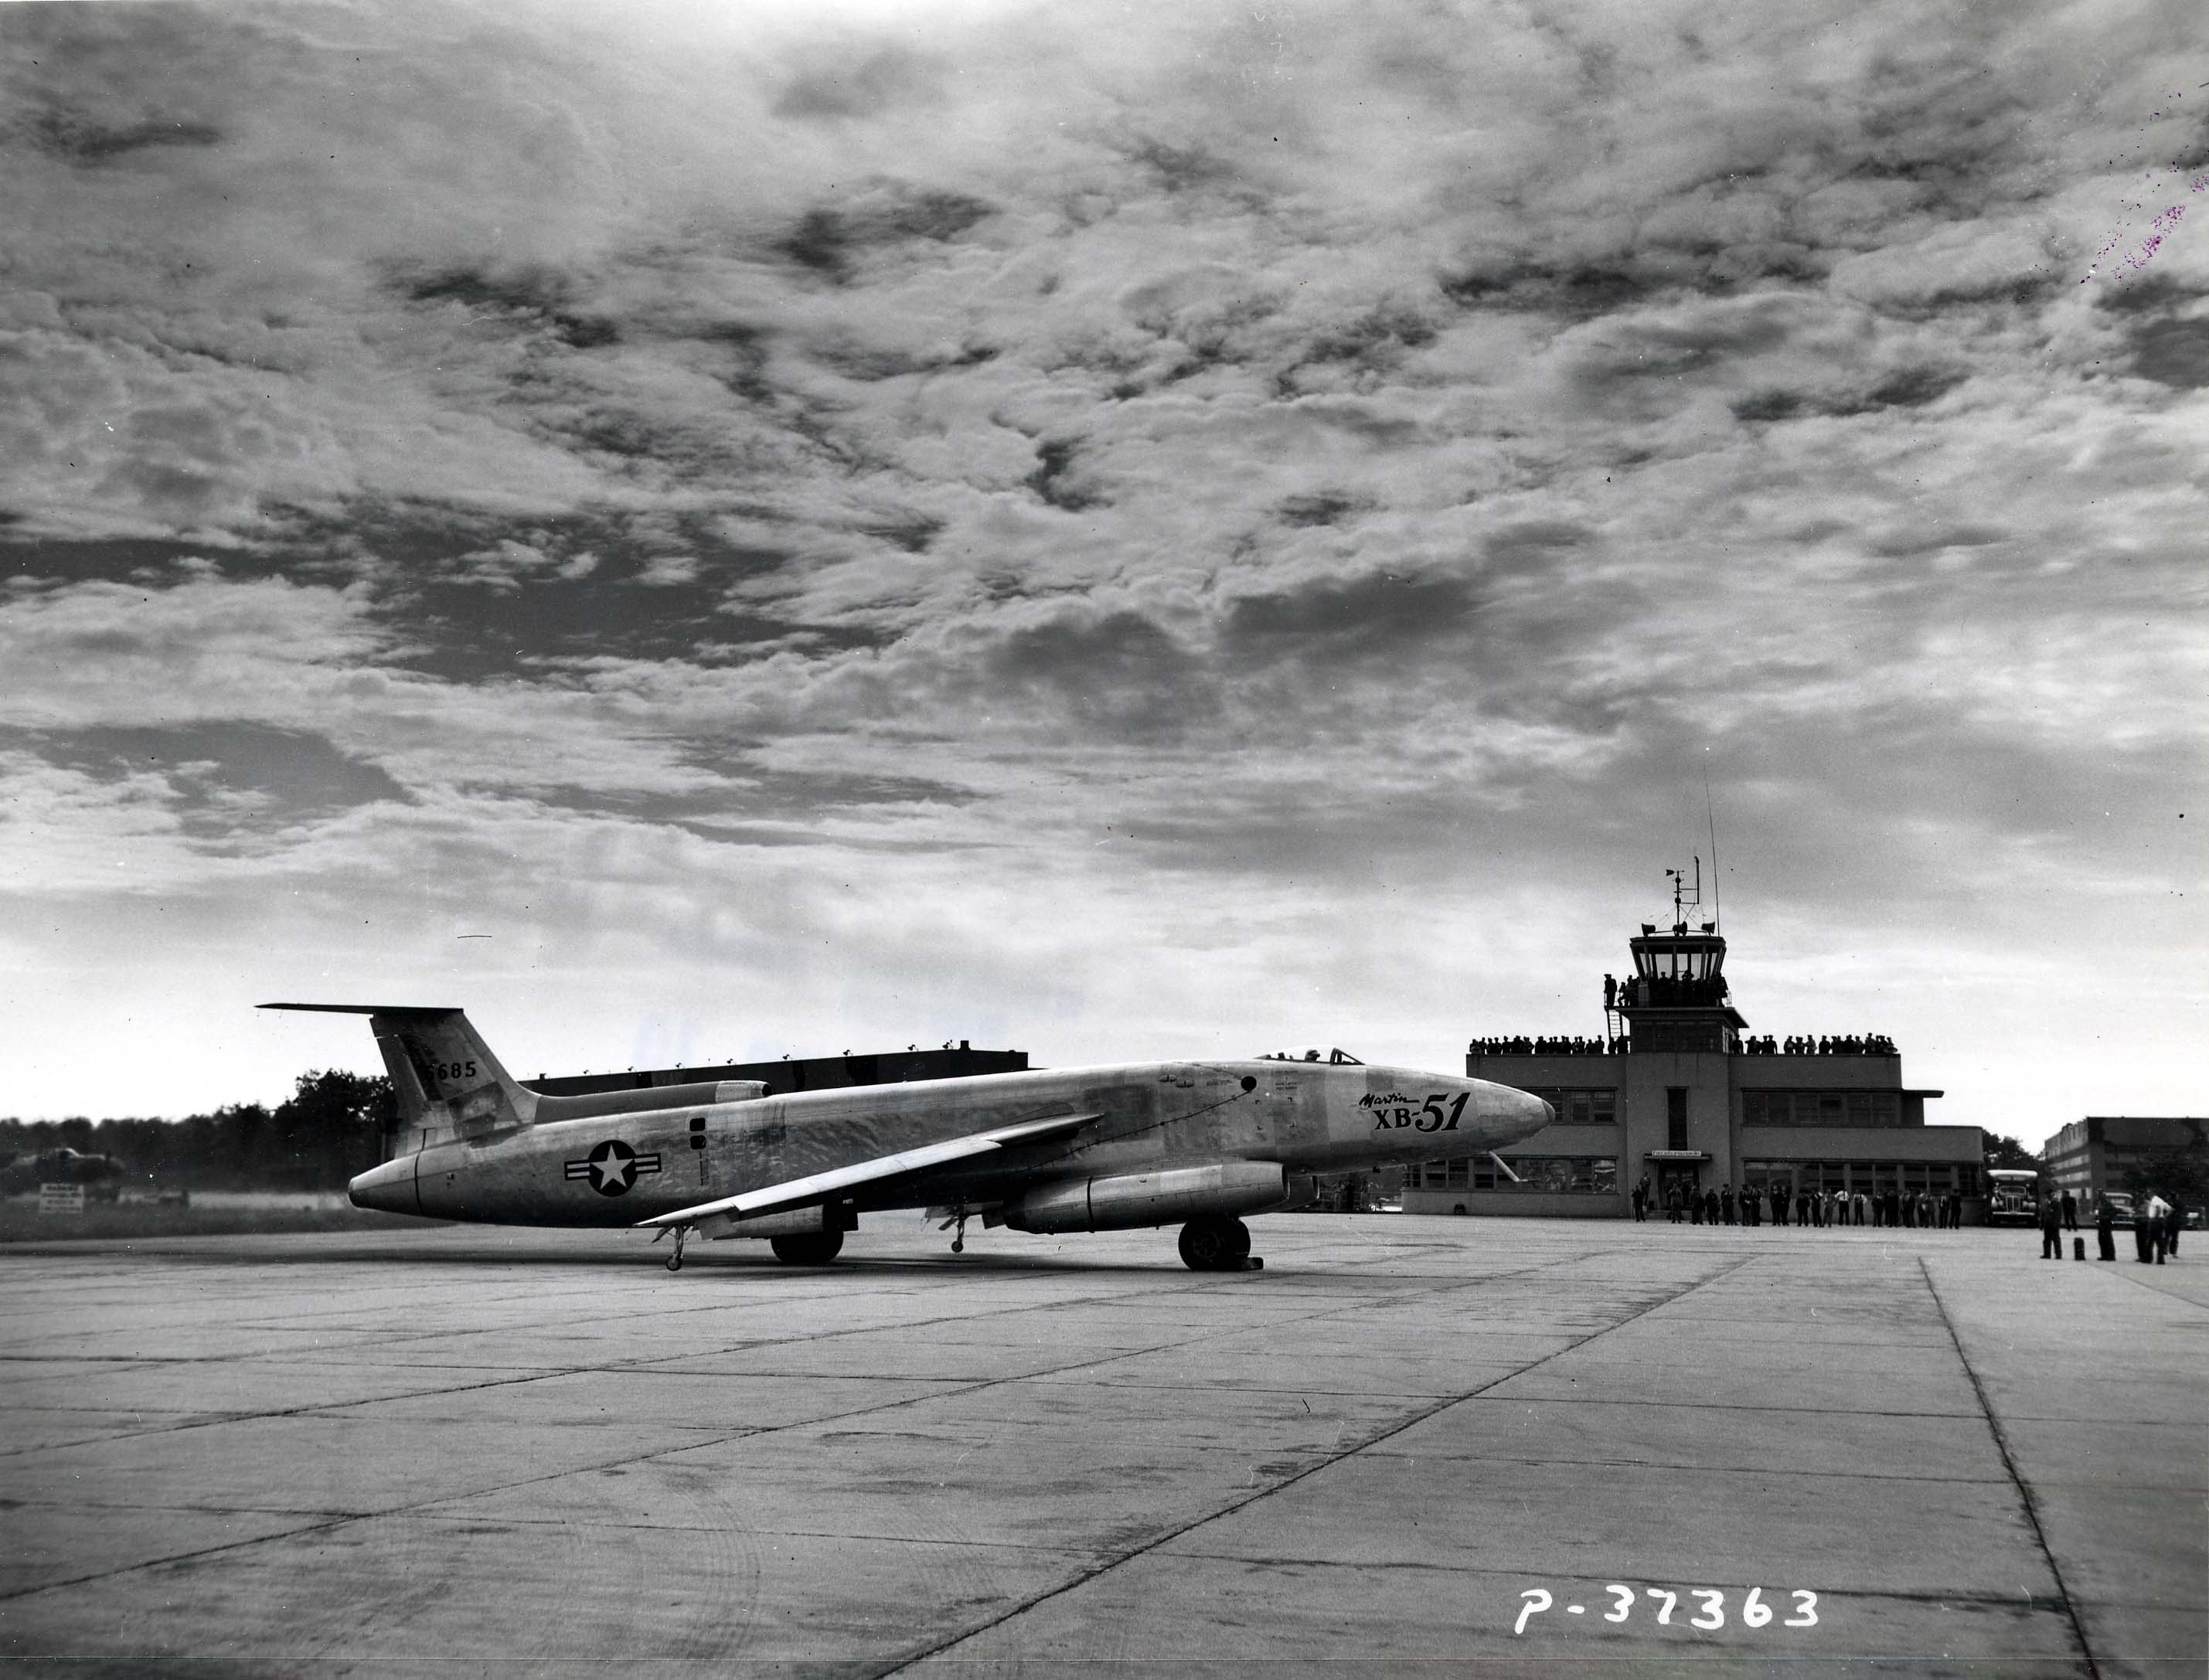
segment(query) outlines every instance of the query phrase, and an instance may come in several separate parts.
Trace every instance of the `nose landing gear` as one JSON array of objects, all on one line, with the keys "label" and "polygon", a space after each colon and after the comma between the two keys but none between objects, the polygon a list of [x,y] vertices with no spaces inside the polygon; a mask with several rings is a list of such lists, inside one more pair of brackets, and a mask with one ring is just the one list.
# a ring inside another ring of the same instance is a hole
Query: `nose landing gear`
[{"label": "nose landing gear", "polygon": [[1195,1271],[1256,1271],[1263,1268],[1263,1260],[1250,1255],[1251,1234],[1242,1220],[1212,1214],[1190,1220],[1183,1229],[1179,1240],[1179,1252],[1186,1266]]}]

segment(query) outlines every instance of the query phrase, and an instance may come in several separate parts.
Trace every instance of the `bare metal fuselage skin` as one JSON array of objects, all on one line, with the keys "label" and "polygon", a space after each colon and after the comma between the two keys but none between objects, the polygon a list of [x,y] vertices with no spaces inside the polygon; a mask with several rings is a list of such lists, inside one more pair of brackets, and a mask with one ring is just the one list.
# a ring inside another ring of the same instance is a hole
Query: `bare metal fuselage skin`
[{"label": "bare metal fuselage skin", "polygon": [[884,1185],[858,1187],[847,1198],[857,1211],[932,1206],[983,1207],[1056,1182],[1232,1160],[1278,1163],[1288,1174],[1358,1170],[1502,1148],[1549,1123],[1550,1111],[1540,1099],[1498,1084],[1382,1066],[1259,1061],[1151,1063],[866,1087],[557,1120],[427,1144],[353,1179],[351,1198],[360,1206],[445,1219],[551,1226],[622,1226],[717,1199],[991,1129],[1058,1115],[1097,1115],[1070,1136],[1004,1149]]}]

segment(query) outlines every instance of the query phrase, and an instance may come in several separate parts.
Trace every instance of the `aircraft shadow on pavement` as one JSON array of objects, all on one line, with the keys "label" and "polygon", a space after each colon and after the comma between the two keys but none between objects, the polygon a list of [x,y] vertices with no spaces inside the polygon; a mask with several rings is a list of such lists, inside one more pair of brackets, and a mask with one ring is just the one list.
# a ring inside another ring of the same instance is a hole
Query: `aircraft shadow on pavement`
[{"label": "aircraft shadow on pavement", "polygon": [[[441,1267],[495,1269],[602,1269],[611,1274],[637,1268],[664,1272],[665,1246],[514,1251],[493,1245],[419,1247],[385,1241],[370,1247],[356,1242],[292,1248],[230,1247],[231,1239],[217,1238],[225,1247],[202,1247],[196,1241],[132,1243],[131,1257],[208,1268],[322,1266]],[[903,1255],[875,1256],[849,1250],[831,1264],[812,1266],[786,1265],[765,1251],[754,1254],[686,1250],[682,1278],[703,1271],[740,1276],[901,1275],[934,1279],[978,1274],[1004,1277],[1038,1274],[1149,1276],[1163,1273],[1192,1277],[1168,1244],[1152,1263],[1131,1263],[1072,1255],[948,1254],[927,1257]],[[85,1245],[39,1246],[45,1253],[82,1253]],[[10,1246],[16,1254],[33,1251],[30,1245]]]}]

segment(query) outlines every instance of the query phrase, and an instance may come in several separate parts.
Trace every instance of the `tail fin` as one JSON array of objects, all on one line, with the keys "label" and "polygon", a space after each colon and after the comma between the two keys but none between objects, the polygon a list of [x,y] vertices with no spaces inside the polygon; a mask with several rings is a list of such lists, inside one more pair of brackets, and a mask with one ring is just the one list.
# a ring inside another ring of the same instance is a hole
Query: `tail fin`
[{"label": "tail fin", "polygon": [[389,1075],[400,1117],[400,1129],[387,1146],[386,1159],[412,1153],[427,1144],[513,1129],[533,1123],[539,1098],[512,1080],[460,1009],[452,1008],[276,1003],[261,1008],[292,1011],[366,1015]]}]

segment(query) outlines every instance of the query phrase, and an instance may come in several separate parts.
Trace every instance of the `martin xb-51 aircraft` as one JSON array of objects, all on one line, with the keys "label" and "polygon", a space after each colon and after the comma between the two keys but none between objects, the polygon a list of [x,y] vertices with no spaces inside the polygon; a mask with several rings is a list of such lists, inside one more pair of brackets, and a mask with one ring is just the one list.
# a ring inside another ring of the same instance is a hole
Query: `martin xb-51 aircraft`
[{"label": "martin xb-51 aircraft", "polygon": [[564,1227],[655,1227],[675,1237],[668,1268],[680,1269],[685,1238],[765,1238],[785,1263],[830,1262],[861,1213],[920,1207],[958,1227],[957,1252],[969,1218],[1026,1232],[1062,1233],[1181,1225],[1180,1256],[1196,1271],[1256,1269],[1243,1217],[1282,1205],[1291,1175],[1348,1171],[1497,1150],[1550,1124],[1554,1112],[1540,1098],[1491,1082],[1363,1063],[1338,1050],[1223,1062],[1185,1061],[1003,1074],[770,1095],[759,1081],[701,1082],[581,1096],[541,1094],[512,1079],[459,1009],[274,1003],[263,1008],[367,1015],[397,1096],[400,1119],[383,1163],[350,1181],[356,1206],[446,1220]]}]

